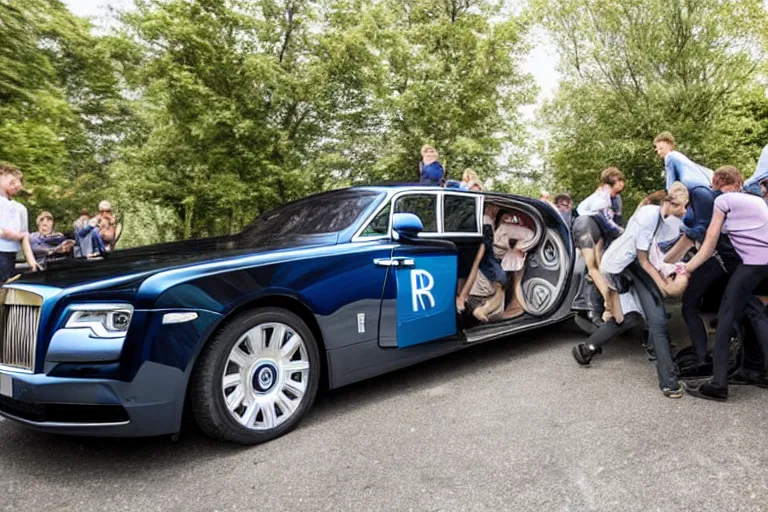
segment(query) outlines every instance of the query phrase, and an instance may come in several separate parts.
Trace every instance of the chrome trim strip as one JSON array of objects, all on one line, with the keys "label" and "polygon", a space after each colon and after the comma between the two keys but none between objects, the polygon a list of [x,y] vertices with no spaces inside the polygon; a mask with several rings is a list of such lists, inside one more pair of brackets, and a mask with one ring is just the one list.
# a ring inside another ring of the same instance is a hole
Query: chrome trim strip
[{"label": "chrome trim strip", "polygon": [[9,366],[4,364],[0,364],[0,372],[4,372],[22,374],[32,374],[35,373],[31,370],[13,366]]},{"label": "chrome trim strip", "polygon": [[8,419],[29,425],[39,427],[62,428],[70,427],[79,428],[114,427],[128,425],[130,421],[106,423],[77,423],[55,422],[38,422],[25,419],[3,411],[0,411],[0,415]]},{"label": "chrome trim strip", "polygon": [[559,323],[565,321],[575,315],[571,312],[560,318],[553,319],[551,318],[539,322],[521,325],[507,331],[500,333],[482,335],[478,335],[477,337],[466,336],[466,344],[481,342],[504,337],[523,331],[527,331],[539,327],[543,327],[547,325]]},{"label": "chrome trim strip", "polygon": [[[402,196],[411,195],[436,195],[437,232],[420,233],[419,238],[441,237],[445,236],[454,237],[474,237],[482,234],[482,227],[483,207],[485,196],[481,193],[464,191],[460,192],[420,187],[414,187],[405,189],[389,192],[386,198],[368,217],[351,239],[351,242],[365,242],[385,239],[392,240],[392,223],[394,212],[393,203]],[[444,225],[443,204],[445,195],[454,195],[463,197],[474,196],[476,201],[476,212],[478,233],[464,233],[444,232]],[[379,213],[388,206],[390,206],[388,227],[389,231],[388,235],[362,236],[362,233]]]}]

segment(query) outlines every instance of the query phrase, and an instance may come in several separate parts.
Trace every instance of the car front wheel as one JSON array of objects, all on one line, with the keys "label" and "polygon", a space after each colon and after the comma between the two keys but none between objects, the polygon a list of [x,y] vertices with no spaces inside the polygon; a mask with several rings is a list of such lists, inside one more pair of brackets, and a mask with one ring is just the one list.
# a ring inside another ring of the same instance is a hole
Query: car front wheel
[{"label": "car front wheel", "polygon": [[316,396],[320,377],[320,358],[317,344],[311,331],[299,317],[288,311],[275,308],[266,308],[242,313],[229,322],[205,347],[195,367],[190,388],[192,412],[201,429],[211,437],[241,444],[256,444],[273,439],[293,429],[311,406]]}]

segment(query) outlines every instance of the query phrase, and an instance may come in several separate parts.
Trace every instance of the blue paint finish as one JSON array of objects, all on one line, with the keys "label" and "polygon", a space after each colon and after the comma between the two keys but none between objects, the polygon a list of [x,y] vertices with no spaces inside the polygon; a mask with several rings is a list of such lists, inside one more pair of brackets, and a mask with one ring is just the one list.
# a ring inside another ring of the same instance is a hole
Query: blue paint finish
[{"label": "blue paint finish", "polygon": [[[355,242],[350,241],[377,209],[399,192],[417,191],[406,187],[368,187],[359,189],[377,196],[350,225],[338,232],[287,237],[263,236],[245,238],[236,236],[174,243],[116,252],[103,261],[76,261],[44,273],[26,275],[10,286],[31,291],[42,296],[35,374],[12,372],[15,398],[32,403],[121,404],[130,416],[129,425],[94,427],[29,425],[43,430],[88,435],[138,436],[171,433],[179,430],[187,385],[195,363],[207,340],[232,315],[258,301],[261,307],[277,299],[294,301],[317,324],[327,353],[331,386],[341,385],[462,348],[461,338],[457,334],[454,299],[456,290],[457,246],[449,241],[420,238]],[[73,303],[130,303],[134,308],[133,319],[124,340],[98,340],[79,332],[61,331]],[[554,210],[550,212],[531,199],[503,195],[537,208],[549,227],[558,229],[567,247],[571,247],[568,230]],[[188,323],[162,325],[162,316],[167,312],[197,312],[198,318]],[[412,258],[416,266],[400,268],[376,266],[374,259]],[[443,193],[443,188],[418,187],[418,193]],[[317,200],[329,201],[334,194],[321,194]],[[471,242],[461,251],[471,253]]]},{"label": "blue paint finish", "polygon": [[106,362],[118,360],[126,337],[114,338],[101,338],[95,337],[90,328],[79,328],[77,329],[61,329],[55,332],[48,347],[46,359],[46,363],[59,362],[73,363],[96,362]]},{"label": "blue paint finish", "polygon": [[451,336],[456,334],[455,292],[456,288],[457,258],[455,254],[423,256],[413,256],[415,267],[396,268],[394,271],[397,281],[397,347],[406,347]]}]

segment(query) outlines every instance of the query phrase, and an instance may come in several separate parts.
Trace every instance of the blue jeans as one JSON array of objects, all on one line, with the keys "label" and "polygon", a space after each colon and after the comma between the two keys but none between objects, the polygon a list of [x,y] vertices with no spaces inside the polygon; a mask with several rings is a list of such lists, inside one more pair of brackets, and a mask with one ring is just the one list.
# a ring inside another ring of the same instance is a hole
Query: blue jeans
[{"label": "blue jeans", "polygon": [[663,297],[650,276],[640,267],[639,263],[635,262],[626,270],[632,279],[646,319],[648,330],[648,345],[654,348],[657,358],[656,365],[660,389],[678,389],[678,369],[672,358],[670,340],[667,328],[667,320]]}]

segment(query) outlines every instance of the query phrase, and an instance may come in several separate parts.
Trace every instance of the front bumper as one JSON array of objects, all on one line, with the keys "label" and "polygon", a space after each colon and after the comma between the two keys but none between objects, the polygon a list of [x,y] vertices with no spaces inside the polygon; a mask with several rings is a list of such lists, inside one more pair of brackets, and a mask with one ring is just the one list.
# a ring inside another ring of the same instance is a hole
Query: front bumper
[{"label": "front bumper", "polygon": [[49,432],[76,435],[130,437],[138,437],[171,434],[179,431],[184,400],[186,380],[183,372],[177,368],[146,361],[131,382],[103,379],[64,377],[55,377],[40,373],[36,374],[11,371],[0,369],[0,415],[34,429]]}]

